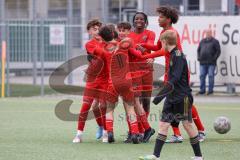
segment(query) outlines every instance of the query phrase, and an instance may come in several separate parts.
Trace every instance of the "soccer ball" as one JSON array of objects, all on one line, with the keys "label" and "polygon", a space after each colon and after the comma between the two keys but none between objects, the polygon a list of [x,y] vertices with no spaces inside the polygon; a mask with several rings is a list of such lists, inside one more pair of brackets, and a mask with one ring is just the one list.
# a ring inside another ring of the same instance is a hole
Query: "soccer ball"
[{"label": "soccer ball", "polygon": [[217,117],[214,123],[214,128],[217,133],[221,134],[225,134],[230,131],[231,127],[231,125],[230,121],[227,117],[221,116],[222,117]]}]

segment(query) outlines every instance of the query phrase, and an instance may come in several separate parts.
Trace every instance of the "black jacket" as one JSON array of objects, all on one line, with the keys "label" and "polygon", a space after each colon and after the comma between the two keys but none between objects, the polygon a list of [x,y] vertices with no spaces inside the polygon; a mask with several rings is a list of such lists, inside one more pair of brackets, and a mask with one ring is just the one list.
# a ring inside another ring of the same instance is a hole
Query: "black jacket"
[{"label": "black jacket", "polygon": [[201,65],[205,64],[209,64],[216,65],[217,60],[220,55],[221,51],[219,41],[212,37],[213,38],[208,38],[202,39],[199,45],[197,50],[198,54],[197,58]]},{"label": "black jacket", "polygon": [[170,59],[169,70],[168,74],[169,78],[168,82],[173,86],[173,91],[168,95],[167,96],[167,100],[171,103],[177,103],[181,102],[184,98],[186,96],[191,96],[191,91],[192,91],[189,85],[188,72],[188,67],[186,59],[183,53],[176,48],[174,48],[170,53]]}]

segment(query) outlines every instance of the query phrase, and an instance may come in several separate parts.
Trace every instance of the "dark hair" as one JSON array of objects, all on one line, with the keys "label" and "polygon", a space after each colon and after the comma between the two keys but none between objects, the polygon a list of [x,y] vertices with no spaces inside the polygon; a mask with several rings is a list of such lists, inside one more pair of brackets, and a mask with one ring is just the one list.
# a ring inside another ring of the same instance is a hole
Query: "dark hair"
[{"label": "dark hair", "polygon": [[118,33],[115,29],[113,32],[114,37],[113,35],[114,40],[115,39],[118,39]]},{"label": "dark hair", "polygon": [[121,22],[117,24],[117,28],[119,29],[123,28],[121,29],[126,29],[131,30],[131,24],[128,22]]},{"label": "dark hair", "polygon": [[171,23],[175,24],[176,23],[177,23],[179,17],[178,15],[178,11],[175,9],[169,6],[162,6],[156,9],[158,10],[156,10],[160,15],[160,13],[167,17],[168,18],[172,19],[171,20]]},{"label": "dark hair", "polygon": [[144,16],[144,20],[146,24],[147,27],[148,25],[148,16],[143,12],[136,12],[134,16],[133,17],[133,25],[134,23],[134,22],[136,15],[141,14]]},{"label": "dark hair", "polygon": [[89,21],[87,25],[87,30],[90,30],[90,28],[96,26],[101,27],[102,25],[102,21],[101,23],[98,19],[94,19],[90,21]]},{"label": "dark hair", "polygon": [[104,25],[106,26],[101,27],[99,31],[99,37],[100,35],[103,39],[104,40],[108,42],[108,41],[112,41],[114,37],[114,32],[111,27]]},{"label": "dark hair", "polygon": [[118,38],[118,34],[116,30],[116,25],[112,23],[107,23],[106,26],[110,28],[113,32],[113,36],[114,34],[113,38],[116,39]]}]

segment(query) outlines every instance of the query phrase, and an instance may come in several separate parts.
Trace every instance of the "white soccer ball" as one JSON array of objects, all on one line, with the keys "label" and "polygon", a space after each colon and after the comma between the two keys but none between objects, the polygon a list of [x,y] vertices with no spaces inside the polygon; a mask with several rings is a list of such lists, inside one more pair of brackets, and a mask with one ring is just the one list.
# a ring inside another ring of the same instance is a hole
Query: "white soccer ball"
[{"label": "white soccer ball", "polygon": [[222,117],[217,117],[214,123],[214,128],[217,133],[221,134],[225,134],[230,131],[231,127],[231,123],[229,119],[227,117],[221,116]]}]

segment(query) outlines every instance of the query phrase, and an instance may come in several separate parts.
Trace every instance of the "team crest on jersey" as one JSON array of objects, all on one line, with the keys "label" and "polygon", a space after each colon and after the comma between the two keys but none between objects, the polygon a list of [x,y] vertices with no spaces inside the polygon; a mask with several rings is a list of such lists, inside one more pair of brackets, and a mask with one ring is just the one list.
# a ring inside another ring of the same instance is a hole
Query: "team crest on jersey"
[{"label": "team crest on jersey", "polygon": [[142,39],[145,43],[147,40],[147,35],[146,35],[142,37]]},{"label": "team crest on jersey", "polygon": [[181,52],[178,50],[175,51],[176,56],[181,56]]}]

